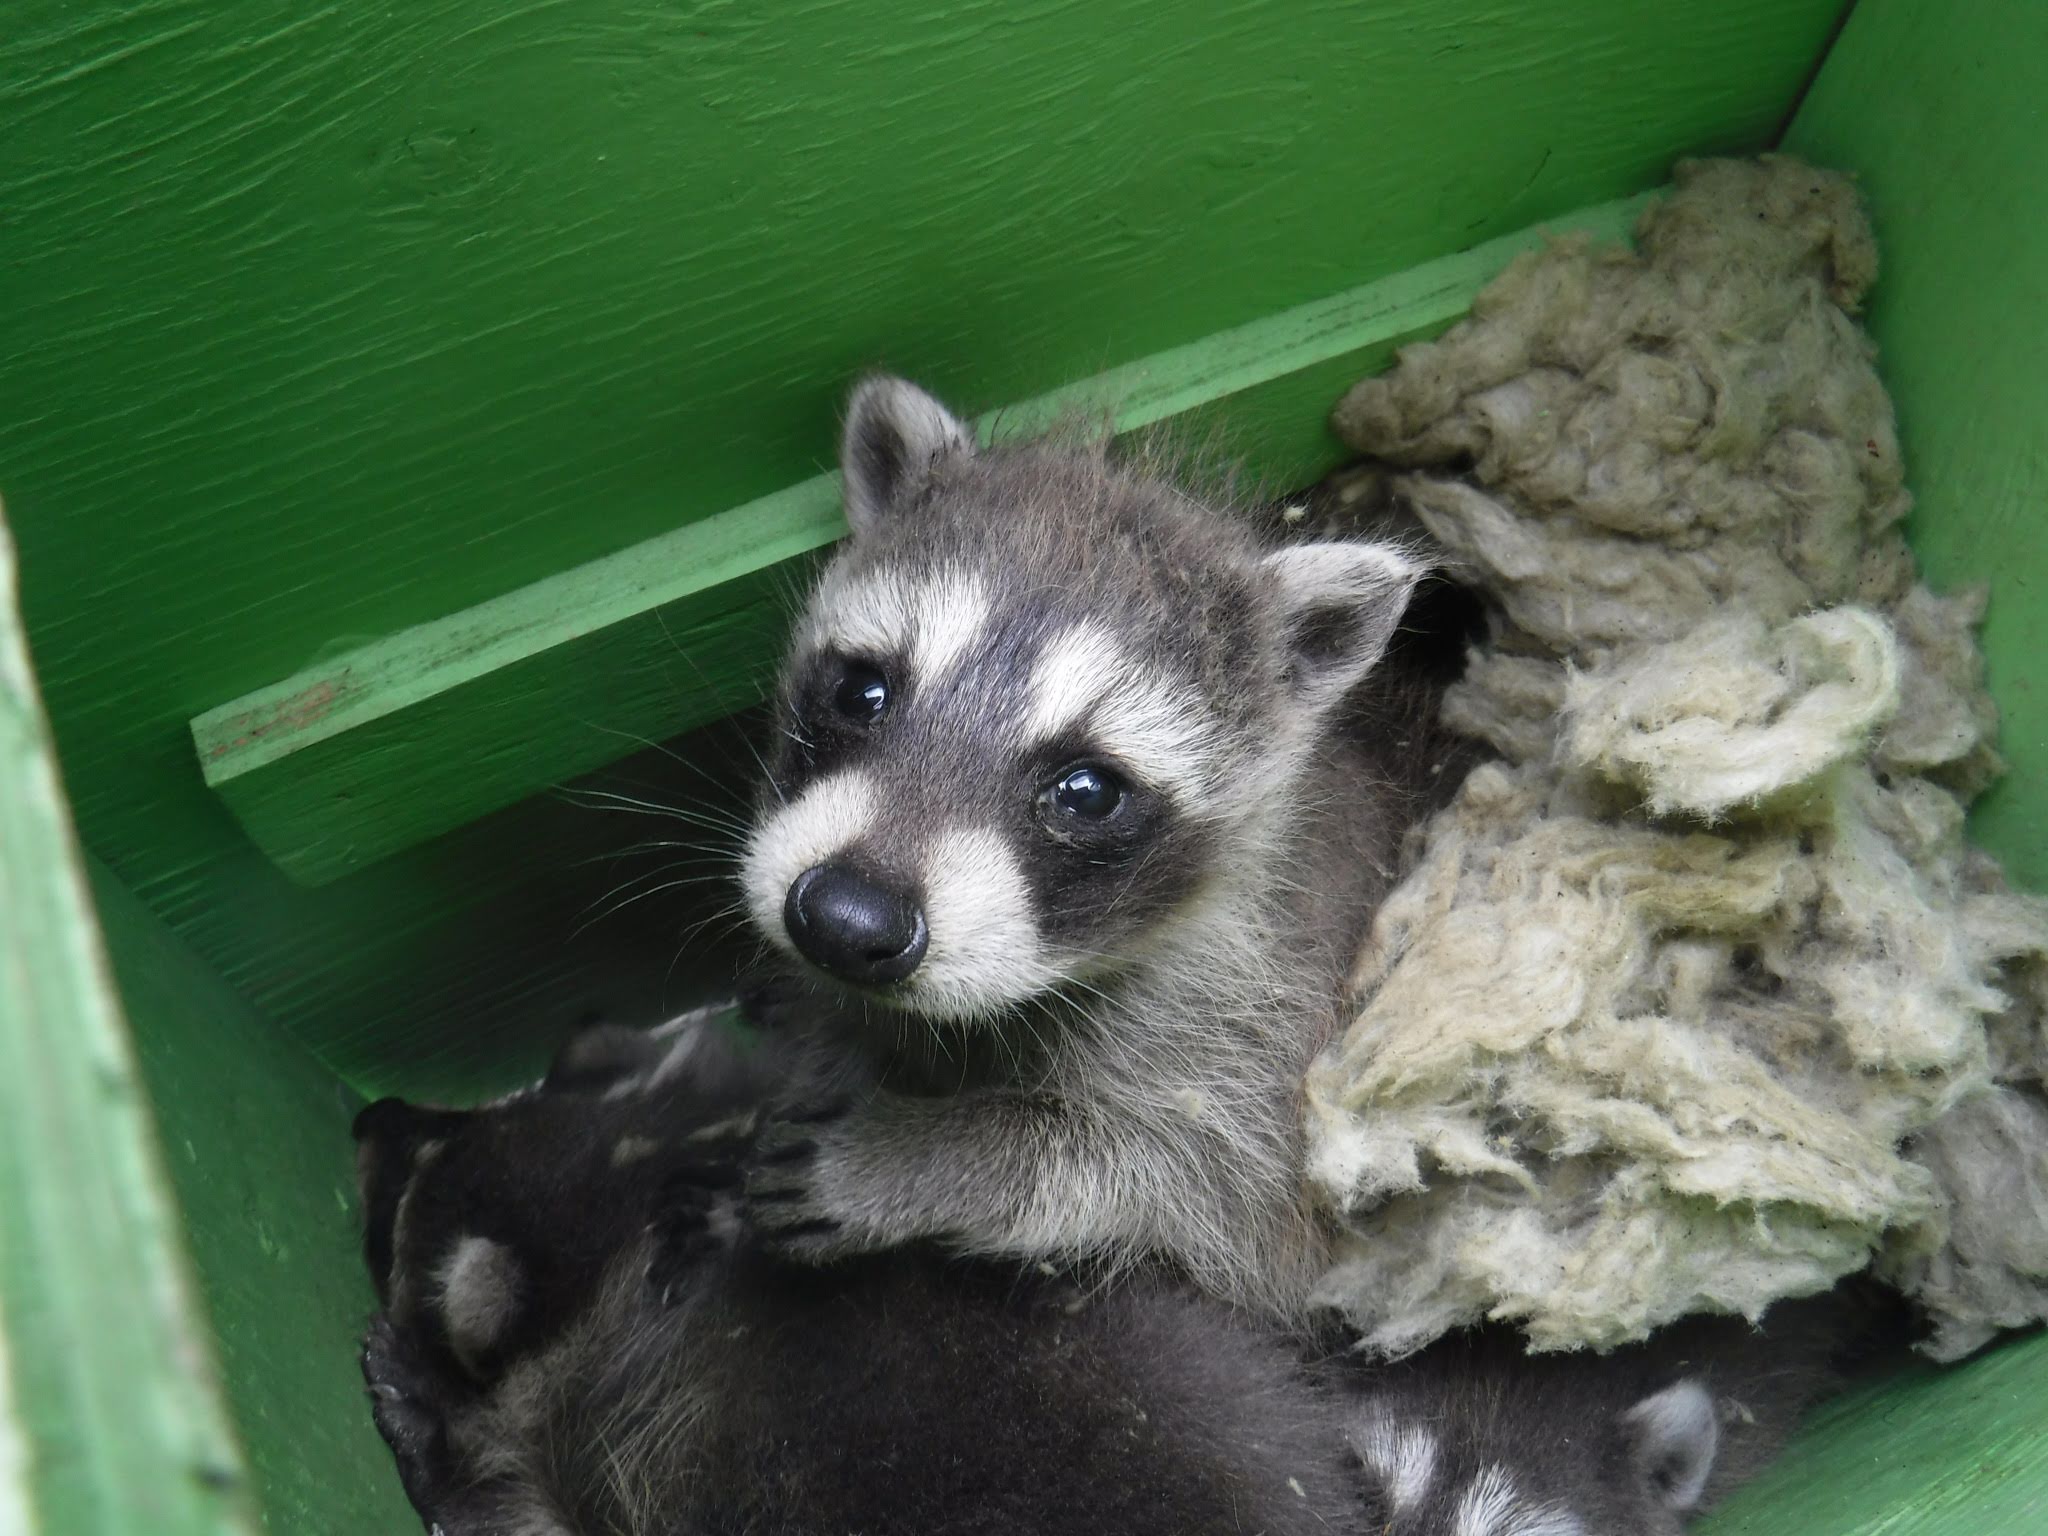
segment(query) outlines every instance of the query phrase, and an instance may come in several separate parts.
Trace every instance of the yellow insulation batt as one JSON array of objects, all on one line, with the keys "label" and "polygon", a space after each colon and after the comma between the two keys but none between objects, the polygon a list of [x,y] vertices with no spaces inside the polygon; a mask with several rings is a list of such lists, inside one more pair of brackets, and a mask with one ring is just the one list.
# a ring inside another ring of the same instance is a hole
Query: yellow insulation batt
[{"label": "yellow insulation batt", "polygon": [[1321,1290],[1387,1355],[1484,1316],[1514,1320],[1540,1348],[1616,1345],[1693,1310],[1756,1312],[1875,1260],[1936,1319],[1930,1352],[1954,1358],[2004,1327],[2048,1316],[2048,905],[2007,890],[1996,864],[1964,839],[1965,808],[2001,771],[1973,631],[1983,594],[1935,595],[1920,584],[1898,527],[1909,507],[1889,400],[1854,312],[1877,272],[1873,237],[1848,179],[1777,157],[1681,165],[1673,194],[1643,215],[1635,251],[1564,241],[1516,261],[1453,330],[1348,393],[1334,419],[1491,606],[1490,634],[1446,704],[1451,722],[1495,753],[1418,837],[1412,872],[1382,910],[1356,972],[1362,1011],[1309,1077],[1310,1178],[1348,1232]]}]

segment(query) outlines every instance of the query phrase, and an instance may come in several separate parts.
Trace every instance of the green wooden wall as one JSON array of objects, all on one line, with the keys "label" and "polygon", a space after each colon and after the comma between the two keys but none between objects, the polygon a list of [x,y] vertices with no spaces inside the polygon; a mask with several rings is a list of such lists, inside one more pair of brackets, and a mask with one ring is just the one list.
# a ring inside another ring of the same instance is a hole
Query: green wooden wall
[{"label": "green wooden wall", "polygon": [[13,549],[0,515],[0,1511],[6,1536],[248,1536],[251,1504],[219,1394],[209,1334],[186,1267],[183,1212],[170,1194],[150,1101],[111,978],[15,610]]},{"label": "green wooden wall", "polygon": [[[829,454],[832,412],[847,373],[886,362],[926,377],[973,410],[1263,317],[1655,183],[1676,154],[1769,144],[1828,42],[1838,0],[280,7],[249,0],[15,0],[0,28],[0,483],[24,560],[23,603],[137,1048],[113,1034],[100,959],[89,944],[52,965],[80,901],[57,821],[0,796],[0,965],[42,984],[35,1056],[12,1034],[0,1191],[11,1233],[35,1210],[68,1188],[107,1188],[102,1223],[45,1204],[47,1246],[0,1257],[18,1337],[56,1339],[56,1315],[99,1280],[151,1306],[106,1314],[104,1350],[32,1350],[9,1363],[41,1395],[30,1493],[70,1522],[59,1529],[237,1529],[236,1458],[203,1382],[173,1366],[205,1352],[180,1315],[145,1089],[273,1529],[396,1530],[406,1522],[356,1401],[346,1343],[366,1306],[350,1238],[344,1129],[351,1096],[278,1026],[355,1083],[447,1092],[520,1070],[525,1052],[590,1001],[631,1009],[685,985],[669,908],[648,902],[578,931],[666,874],[599,854],[635,822],[552,800],[507,810],[323,889],[304,890],[265,861],[202,785],[187,720],[364,641],[435,619],[794,482]],[[1887,256],[1873,316],[1920,501],[1913,534],[1937,580],[1994,584],[1986,635],[2015,773],[1978,819],[1980,833],[2031,883],[2048,885],[2048,214],[2030,192],[2047,129],[2048,13],[2033,0],[1863,0],[1790,130],[1791,147],[1863,175]],[[1781,1465],[1712,1523],[1713,1533],[1974,1535],[2048,1529],[2047,1339],[2018,1340],[1958,1370],[1910,1375],[1835,1407]],[[715,803],[740,793],[746,748],[726,729],[695,743],[689,767],[649,752],[612,786]],[[0,766],[28,769],[44,742],[29,706],[0,710]]]},{"label": "green wooden wall", "polygon": [[[359,1102],[301,1047],[260,1019],[103,869],[94,868],[92,890],[180,1214],[182,1231],[261,1520],[277,1536],[396,1536],[417,1526],[369,1413],[357,1360],[360,1337],[377,1301],[360,1257],[350,1122]],[[153,1530],[114,1527],[106,1536],[156,1536]],[[57,1524],[45,1536],[73,1536]]]},{"label": "green wooden wall", "polygon": [[[1771,139],[1825,46],[1841,0],[1493,1],[1008,0],[492,5],[467,0],[284,9],[263,0],[14,0],[0,29],[0,477],[23,548],[25,613],[84,838],[134,892],[252,1002],[360,1084],[425,1090],[473,1080],[584,1003],[591,953],[560,941],[609,875],[566,872],[596,837],[554,809],[457,834],[315,893],[295,889],[256,853],[200,781],[185,722],[351,644],[440,616],[802,478],[828,458],[835,401],[853,369],[883,362],[921,375],[971,409],[1018,398],[1659,181],[1678,153],[1759,148]],[[615,985],[647,1004],[660,964]]]},{"label": "green wooden wall", "polygon": [[1902,450],[1918,506],[1908,529],[1927,574],[1939,584],[1989,581],[1992,598],[1983,637],[2011,773],[1979,809],[1973,828],[2025,885],[2048,891],[2048,683],[2039,664],[2048,647],[2048,216],[2041,176],[2048,149],[2048,7],[2035,0],[1975,0],[1957,9],[1892,0],[1864,0],[1791,129],[1787,146],[1814,159],[1857,170],[1876,223],[1883,268],[1868,317],[1900,416]]}]

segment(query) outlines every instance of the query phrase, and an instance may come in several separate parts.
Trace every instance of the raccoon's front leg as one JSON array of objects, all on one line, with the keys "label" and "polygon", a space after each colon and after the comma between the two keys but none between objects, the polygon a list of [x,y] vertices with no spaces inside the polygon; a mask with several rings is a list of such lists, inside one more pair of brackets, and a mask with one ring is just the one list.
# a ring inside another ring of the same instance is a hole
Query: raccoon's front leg
[{"label": "raccoon's front leg", "polygon": [[478,1530],[460,1506],[458,1491],[465,1481],[448,1437],[444,1384],[424,1360],[413,1338],[381,1313],[372,1321],[359,1356],[375,1424],[395,1458],[402,1487],[430,1536],[467,1536]]},{"label": "raccoon's front leg", "polygon": [[917,1098],[883,1092],[858,1105],[838,1104],[773,1120],[762,1131],[746,1183],[748,1224],[759,1242],[789,1257],[813,1263],[926,1238],[942,1239],[968,1252],[1006,1255],[1086,1253],[1132,1235],[1121,1230],[1129,1168],[1118,1166],[1117,1139],[1054,1099],[992,1091],[942,1099]]}]

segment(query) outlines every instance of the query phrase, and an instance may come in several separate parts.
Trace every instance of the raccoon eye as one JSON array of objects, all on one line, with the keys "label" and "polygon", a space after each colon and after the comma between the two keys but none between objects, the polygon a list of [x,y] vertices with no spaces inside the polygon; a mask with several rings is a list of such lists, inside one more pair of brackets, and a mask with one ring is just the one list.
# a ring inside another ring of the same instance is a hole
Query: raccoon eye
[{"label": "raccoon eye", "polygon": [[1063,813],[1086,820],[1102,820],[1113,814],[1125,800],[1125,789],[1120,779],[1106,769],[1084,764],[1070,769],[1052,785],[1050,793],[1053,804]]},{"label": "raccoon eye", "polygon": [[887,681],[880,670],[866,663],[848,662],[844,668],[832,696],[834,709],[844,718],[860,724],[871,723],[882,714],[888,703],[889,691]]}]

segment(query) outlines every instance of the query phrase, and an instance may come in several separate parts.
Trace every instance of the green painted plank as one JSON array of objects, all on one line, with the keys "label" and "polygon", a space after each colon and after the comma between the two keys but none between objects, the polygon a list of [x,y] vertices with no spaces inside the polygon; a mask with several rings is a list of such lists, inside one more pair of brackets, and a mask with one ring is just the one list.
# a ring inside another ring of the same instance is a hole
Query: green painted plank
[{"label": "green painted plank", "polygon": [[[637,742],[665,738],[755,701],[773,671],[785,618],[779,598],[800,586],[803,560],[843,533],[836,475],[823,475],[448,617],[361,647],[196,718],[191,729],[203,772],[260,847],[297,879],[320,884],[620,756]],[[1221,410],[1233,418],[1299,421],[1301,429],[1253,454],[1251,470],[1280,485],[1311,478],[1336,456],[1322,424],[1327,402],[1393,348],[1448,325],[1514,254],[1557,230],[1582,229],[1606,239],[1626,234],[1642,199],[1601,206],[1107,372],[983,418],[983,434],[1024,435],[1072,412],[1110,415],[1123,433]]]},{"label": "green painted plank", "polygon": [[1826,41],[1839,0],[1381,0],[1187,0],[1173,5],[1034,0],[524,5],[465,0],[285,8],[266,0],[11,0],[0,33],[0,268],[7,334],[0,376],[0,478],[23,550],[24,610],[84,840],[258,1010],[355,1081],[425,1079],[490,1061],[511,1013],[571,994],[523,821],[421,848],[318,891],[297,888],[253,847],[193,763],[190,718],[339,652],[498,596],[815,474],[848,376],[877,363],[916,375],[970,410],[1020,398],[1661,180],[1676,155],[1767,144]]},{"label": "green painted plank", "polygon": [[2039,194],[2040,168],[2048,146],[2048,8],[2033,0],[1982,0],[1957,8],[1872,0],[1858,7],[1790,130],[1788,146],[1819,161],[1856,170],[1873,214],[1885,266],[1868,317],[1898,409],[1908,477],[1918,502],[1908,530],[1926,571],[1939,584],[1989,581],[1992,601],[1982,637],[2012,773],[1978,807],[1972,829],[2024,883],[2048,889],[2048,682],[2037,663],[2048,650],[2048,461],[2041,428],[2048,397],[2048,204]]},{"label": "green painted plank", "polygon": [[0,1503],[27,1501],[40,1530],[48,1536],[221,1536],[249,1530],[239,1457],[226,1426],[149,1115],[71,835],[26,650],[14,616],[12,551],[0,522],[0,1063],[0,1365],[9,1377],[0,1399],[10,1412],[0,1448],[16,1465],[0,1478]]},{"label": "green painted plank", "polygon": [[1785,1455],[1697,1527],[1697,1536],[2033,1536],[2048,1529],[2048,1338],[2036,1330],[1950,1368],[1917,1367],[1877,1380],[1818,1413]]},{"label": "green painted plank", "polygon": [[103,868],[90,860],[92,887],[183,1222],[185,1238],[266,1530],[324,1536],[390,1536],[417,1526],[369,1412],[356,1360],[359,1337],[376,1301],[360,1258],[350,1122],[359,1101],[292,1040],[258,1017]]}]

